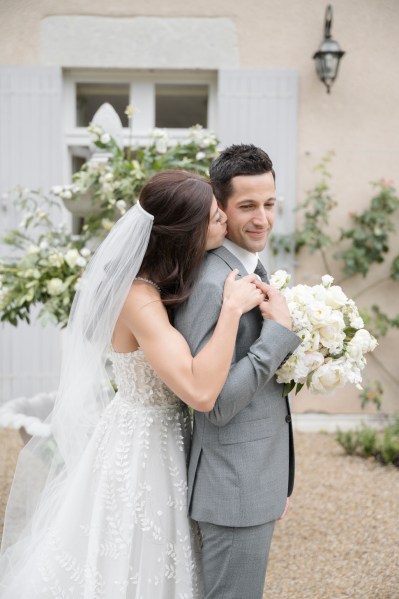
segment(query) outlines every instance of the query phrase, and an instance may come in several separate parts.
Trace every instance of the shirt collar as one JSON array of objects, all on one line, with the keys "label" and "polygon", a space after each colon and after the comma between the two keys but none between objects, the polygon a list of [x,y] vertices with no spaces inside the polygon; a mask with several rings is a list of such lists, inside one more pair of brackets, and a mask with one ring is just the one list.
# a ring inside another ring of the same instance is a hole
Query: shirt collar
[{"label": "shirt collar", "polygon": [[258,253],[253,253],[239,246],[230,240],[225,238],[223,245],[229,251],[242,263],[246,270],[249,274],[253,273],[257,265],[258,261]]}]

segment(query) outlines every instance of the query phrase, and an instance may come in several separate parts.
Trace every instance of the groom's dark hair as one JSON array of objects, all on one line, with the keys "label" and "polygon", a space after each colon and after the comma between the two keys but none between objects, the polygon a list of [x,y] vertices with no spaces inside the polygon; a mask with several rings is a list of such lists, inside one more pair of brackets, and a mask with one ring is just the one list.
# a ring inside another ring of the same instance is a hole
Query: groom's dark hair
[{"label": "groom's dark hair", "polygon": [[237,144],[228,147],[220,153],[218,157],[213,160],[210,169],[210,176],[211,182],[215,196],[222,206],[226,206],[229,196],[233,193],[232,178],[236,176],[247,175],[256,175],[271,172],[275,180],[275,173],[273,168],[273,164],[270,158],[262,149],[251,144]]}]

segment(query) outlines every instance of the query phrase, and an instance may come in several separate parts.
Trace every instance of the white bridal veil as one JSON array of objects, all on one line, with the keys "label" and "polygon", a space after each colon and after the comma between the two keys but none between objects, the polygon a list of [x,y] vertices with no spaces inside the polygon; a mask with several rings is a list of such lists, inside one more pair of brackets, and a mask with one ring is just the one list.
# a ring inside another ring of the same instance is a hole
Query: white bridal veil
[{"label": "white bridal veil", "polygon": [[68,478],[78,463],[103,411],[113,397],[114,392],[106,370],[106,362],[114,327],[133,280],[139,271],[149,240],[154,217],[147,212],[137,202],[113,227],[107,237],[95,252],[82,278],[73,303],[66,334],[59,389],[51,418],[52,438],[45,440],[34,437],[21,452],[7,508],[0,560],[0,597],[11,581],[20,573],[33,550],[40,542],[57,510],[68,484]]}]

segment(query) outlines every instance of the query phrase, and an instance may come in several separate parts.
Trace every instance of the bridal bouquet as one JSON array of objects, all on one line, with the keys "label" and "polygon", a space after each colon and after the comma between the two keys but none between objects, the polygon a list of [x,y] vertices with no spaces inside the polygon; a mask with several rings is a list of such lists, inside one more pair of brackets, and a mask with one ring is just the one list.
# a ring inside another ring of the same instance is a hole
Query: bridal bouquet
[{"label": "bridal bouquet", "polygon": [[291,288],[287,287],[291,276],[286,271],[278,270],[271,277],[271,285],[280,290],[286,298],[292,319],[292,330],[302,339],[302,343],[281,367],[277,371],[277,382],[284,383],[284,394],[295,389],[297,394],[305,384],[314,393],[327,393],[348,383],[360,385],[362,378],[361,372],[366,364],[365,354],[376,349],[377,341],[364,327],[364,323],[354,302],[346,296],[341,287],[333,284],[333,277],[325,274],[321,279],[321,284],[311,286],[299,284]]}]

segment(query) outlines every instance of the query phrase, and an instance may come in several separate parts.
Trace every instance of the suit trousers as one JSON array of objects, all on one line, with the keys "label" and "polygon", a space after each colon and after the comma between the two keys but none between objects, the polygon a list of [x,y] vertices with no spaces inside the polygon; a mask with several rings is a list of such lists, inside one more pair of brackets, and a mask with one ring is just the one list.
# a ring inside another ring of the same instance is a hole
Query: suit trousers
[{"label": "suit trousers", "polygon": [[204,522],[199,522],[203,542],[202,555],[202,566],[204,581],[204,599],[262,599],[268,558],[275,522],[275,520],[261,525],[246,527],[226,527]]}]

